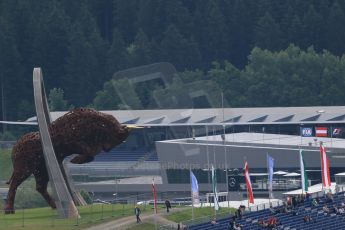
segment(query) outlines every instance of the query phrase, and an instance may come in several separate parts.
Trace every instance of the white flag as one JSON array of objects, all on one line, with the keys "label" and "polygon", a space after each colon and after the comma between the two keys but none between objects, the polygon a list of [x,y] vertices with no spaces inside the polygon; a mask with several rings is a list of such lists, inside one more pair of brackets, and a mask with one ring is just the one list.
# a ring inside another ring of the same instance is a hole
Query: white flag
[{"label": "white flag", "polygon": [[212,164],[212,181],[214,197],[214,206],[215,210],[219,210],[218,196],[217,191],[217,182],[216,173],[214,168]]}]

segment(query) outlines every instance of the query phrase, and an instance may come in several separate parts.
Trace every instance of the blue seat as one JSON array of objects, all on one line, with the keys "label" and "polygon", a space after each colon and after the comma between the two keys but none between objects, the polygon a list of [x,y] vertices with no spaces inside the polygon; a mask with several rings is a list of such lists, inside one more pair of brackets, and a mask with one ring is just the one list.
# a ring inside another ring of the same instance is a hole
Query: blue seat
[{"label": "blue seat", "polygon": [[[293,215],[290,213],[280,213],[273,215],[278,219],[281,224],[277,229],[297,229],[295,230],[304,229],[316,230],[333,229],[344,229],[345,223],[345,216],[342,216],[334,214],[324,214],[322,210],[323,204],[321,204],[315,207],[311,205],[311,201],[307,201],[300,204],[295,208],[298,210],[298,215]],[[241,220],[236,220],[236,223],[243,225],[245,230],[263,230],[264,228],[260,227],[257,222],[260,219],[267,219],[272,215],[269,210],[263,210],[245,214]],[[214,229],[221,230],[226,230],[230,217],[229,215],[228,217],[223,219],[217,220],[217,225],[213,225],[210,223],[206,223],[190,226],[189,229],[208,230]],[[338,206],[343,202],[345,202],[344,192],[333,195],[334,201],[326,204],[330,207],[334,205],[334,204]],[[305,215],[309,215],[312,217],[313,221],[305,223],[303,219]],[[321,198],[321,202],[325,203],[327,199]]]}]

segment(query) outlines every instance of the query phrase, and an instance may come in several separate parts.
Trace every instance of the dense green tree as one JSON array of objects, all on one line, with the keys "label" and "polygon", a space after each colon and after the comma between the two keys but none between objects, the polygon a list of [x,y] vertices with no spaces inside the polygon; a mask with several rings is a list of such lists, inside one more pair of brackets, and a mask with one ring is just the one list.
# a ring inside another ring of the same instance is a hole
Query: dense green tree
[{"label": "dense green tree", "polygon": [[113,33],[114,14],[113,13],[113,0],[104,0],[102,1],[91,1],[91,6],[90,8],[92,12],[91,13],[95,16],[100,33],[103,39],[109,42],[111,42]]},{"label": "dense green tree", "polygon": [[[10,84],[15,90],[13,91],[9,88],[11,93],[16,91],[15,95],[11,94],[7,99],[15,99],[11,103],[7,104],[8,108],[7,111],[14,116],[13,119],[19,118],[17,114],[19,110],[19,101],[25,98],[32,98],[32,72],[35,65],[33,58],[33,54],[35,51],[33,46],[36,34],[39,28],[38,17],[35,17],[36,12],[38,14],[42,4],[35,4],[35,1],[30,0],[26,1],[19,1],[3,0],[3,7],[0,11],[6,26],[7,27],[1,27],[1,33],[9,39],[11,40],[8,48],[13,47],[16,49],[12,54],[8,54],[8,58],[1,60],[5,62],[12,60],[13,64],[7,63],[3,71],[7,71],[14,84]],[[7,83],[5,87],[11,87]],[[15,55],[16,59],[12,59]],[[13,114],[9,111],[15,112]]]},{"label": "dense green tree", "polygon": [[174,25],[170,25],[165,32],[164,37],[161,43],[162,55],[162,60],[170,62],[180,70],[182,70],[185,68],[189,68],[189,69],[197,67],[197,65],[200,61],[200,54],[197,46],[195,42],[189,41],[185,38],[180,33]]},{"label": "dense green tree", "polygon": [[114,0],[113,5],[114,9],[113,10],[114,17],[113,18],[114,22],[114,26],[120,30],[126,43],[129,43],[133,41],[137,33],[138,29],[138,24],[137,26],[138,18],[137,11],[138,13],[139,0]]},{"label": "dense green tree", "polygon": [[231,16],[229,32],[229,36],[228,36],[231,41],[229,41],[230,45],[229,54],[230,52],[229,61],[236,66],[242,68],[244,67],[247,61],[247,57],[249,53],[252,48],[253,42],[253,33],[254,35],[253,29],[255,24],[252,20],[251,12],[248,12],[248,5],[250,1],[235,0],[233,6],[232,11],[228,12],[232,15]]},{"label": "dense green tree", "polygon": [[49,106],[51,111],[64,111],[68,109],[67,102],[64,98],[64,92],[62,89],[58,88],[54,88],[50,90],[48,98]]},{"label": "dense green tree", "polygon": [[65,86],[63,88],[66,94],[66,98],[72,103],[78,106],[84,106],[89,103],[93,97],[93,94],[89,92],[96,92],[97,89],[95,88],[94,81],[98,76],[97,72],[98,68],[97,62],[97,58],[93,49],[91,45],[82,32],[78,24],[75,24],[73,30],[70,40],[68,49],[69,55],[67,58],[65,67],[66,73],[64,77]]},{"label": "dense green tree", "polygon": [[292,19],[291,23],[288,27],[286,31],[287,37],[286,36],[286,41],[289,43],[293,43],[297,45],[298,45],[302,44],[304,40],[303,38],[304,32],[304,28],[302,23],[298,15],[294,15],[294,16]]},{"label": "dense green tree", "polygon": [[106,44],[100,36],[94,19],[85,6],[79,13],[79,20],[73,25],[68,48],[69,55],[66,59],[65,69],[66,73],[64,81],[66,85],[64,88],[67,100],[77,106],[85,106],[94,98],[96,91],[100,90],[104,82],[112,76],[106,76],[107,51],[106,53],[107,48]]},{"label": "dense green tree", "polygon": [[97,109],[107,110],[122,109],[141,109],[143,108],[140,100],[134,88],[127,79],[122,79],[116,80],[112,79],[104,84],[103,90],[97,92],[97,94],[93,102],[93,106]]},{"label": "dense green tree", "polygon": [[204,72],[198,69],[192,71],[190,70],[188,70],[181,72],[178,73],[178,77],[184,82],[187,83],[195,81],[204,80],[206,79]]},{"label": "dense green tree", "polygon": [[134,41],[128,48],[129,57],[129,61],[132,67],[133,66],[137,66],[141,65],[150,64],[152,59],[151,46],[150,42],[147,36],[142,29],[139,29]]},{"label": "dense green tree", "polygon": [[240,70],[239,70],[230,63],[226,61],[222,67],[218,62],[213,63],[213,68],[208,71],[208,75],[210,79],[217,83],[217,84],[224,94],[224,97],[227,101],[231,107],[238,107],[242,106],[246,103],[244,95],[247,85],[246,80]]},{"label": "dense green tree", "polygon": [[17,116],[20,120],[24,120],[28,118],[29,117],[34,116],[32,115],[36,113],[35,112],[34,103],[32,103],[32,100],[28,99],[20,99],[19,103],[17,105],[18,110],[17,111]]},{"label": "dense green tree", "polygon": [[[319,51],[322,50],[323,45],[324,43],[325,25],[324,21],[322,17],[319,13],[317,13],[313,5],[310,5],[310,6],[307,12],[304,16],[303,20],[304,28],[305,29],[303,42],[302,47],[308,47],[312,45],[313,45],[315,49]],[[301,34],[300,37],[303,37],[303,34]]]},{"label": "dense green tree", "polygon": [[64,66],[66,63],[66,58],[68,54],[68,46],[70,30],[70,22],[69,17],[65,14],[64,10],[58,2],[54,2],[51,4],[47,5],[46,14],[43,14],[38,23],[42,25],[36,33],[34,44],[34,50],[33,57],[35,66],[42,67],[44,78],[48,89],[55,87],[63,87],[63,77],[65,74]]},{"label": "dense green tree", "polygon": [[210,66],[210,63],[208,63],[206,55],[204,55],[204,50],[205,52],[204,46],[207,42],[204,35],[206,34],[206,29],[204,25],[206,24],[206,18],[204,10],[202,6],[204,6],[202,4],[198,4],[194,12],[193,18],[194,30],[193,28],[194,34],[195,38],[196,37],[199,48],[199,52],[203,54],[201,57],[202,59],[202,65],[206,67]]},{"label": "dense green tree", "polygon": [[266,12],[264,16],[259,20],[255,30],[255,45],[261,48],[266,49],[273,50],[277,50],[281,49],[282,44],[281,33],[279,26],[268,12]]},{"label": "dense green tree", "polygon": [[1,118],[5,120],[18,118],[18,114],[17,112],[19,108],[18,105],[22,98],[19,92],[25,90],[26,88],[21,79],[23,72],[21,65],[22,62],[21,57],[15,42],[14,32],[11,23],[7,21],[4,17],[0,17],[0,27],[1,31],[0,36],[0,79],[1,89],[0,87],[1,95]]},{"label": "dense green tree", "polygon": [[148,37],[148,38],[153,39],[160,40],[162,36],[162,33],[161,33],[167,22],[166,16],[166,12],[164,7],[165,1],[159,0],[140,0],[139,7],[137,23],[137,27],[142,29],[144,32]]},{"label": "dense green tree", "polygon": [[103,89],[97,92],[96,96],[93,101],[93,107],[100,110],[114,110],[119,109],[119,105],[121,101],[121,100],[115,89],[114,84],[114,80],[110,80],[104,84]]},{"label": "dense green tree", "polygon": [[342,88],[344,84],[343,74],[344,70],[341,66],[340,59],[326,51],[321,54],[316,53],[314,49],[310,47],[306,52],[295,46],[290,46],[286,50],[274,53],[266,50],[254,49],[250,56],[250,63],[246,68],[244,73],[247,78],[249,87],[246,93],[246,98],[249,106],[294,106],[317,105],[338,105],[344,103],[344,92],[336,90],[333,95],[332,90],[336,84]]},{"label": "dense green tree", "polygon": [[[9,120],[23,119],[34,114],[32,86],[32,71],[35,66],[42,66],[47,90],[57,87],[63,89],[67,100],[77,106],[85,106],[92,102],[96,94],[112,76],[115,71],[153,62],[170,61],[176,65],[191,86],[198,87],[192,80],[200,82],[210,78],[220,86],[233,106],[304,105],[328,104],[337,105],[343,103],[344,62],[341,56],[345,53],[344,1],[332,0],[279,1],[273,0],[201,0],[197,1],[183,0],[168,1],[160,0],[123,0],[85,1],[49,0],[43,1],[25,0],[0,0],[0,71],[4,105],[1,112]],[[104,96],[102,100],[107,100],[105,107],[140,108],[154,105],[154,99],[148,90],[132,89],[132,93],[126,97],[138,97],[129,106],[120,94],[113,104]],[[147,83],[147,89],[156,90],[157,85]],[[248,90],[239,86],[242,81],[248,86]],[[263,100],[273,96],[276,100]],[[127,82],[121,82],[121,87],[126,86]],[[219,65],[211,65],[216,60]],[[255,95],[264,95],[261,99]],[[240,88],[232,88],[235,84]]]},{"label": "dense green tree", "polygon": [[[297,45],[301,45],[303,41],[303,37],[304,29],[302,22],[299,16],[290,4],[287,9],[284,13],[284,15],[281,20],[280,24],[280,28],[282,33],[283,47],[287,47],[290,43],[293,43]],[[290,1],[286,1],[290,3],[292,2]]]},{"label": "dense green tree", "polygon": [[332,1],[326,0],[314,0],[314,5],[317,11],[321,15],[323,16],[321,17],[325,19],[328,18],[329,11],[330,5]]},{"label": "dense green tree", "polygon": [[228,42],[228,27],[226,26],[225,19],[222,13],[219,8],[217,1],[209,1],[206,11],[206,15],[207,19],[206,24],[206,28],[207,32],[203,35],[204,37],[204,41],[203,48],[205,53],[208,57],[205,58],[210,62],[213,60],[224,60],[226,57],[229,49]]},{"label": "dense green tree", "polygon": [[174,24],[181,34],[185,37],[191,37],[193,34],[193,21],[189,11],[188,10],[183,4],[181,1],[167,1],[165,6],[166,18],[165,28],[167,25]]},{"label": "dense green tree", "polygon": [[340,3],[336,0],[332,6],[327,20],[327,49],[333,53],[337,55],[340,55],[344,53],[345,49],[345,42],[344,44],[345,36],[344,24],[345,22],[345,16],[343,11],[339,4]]},{"label": "dense green tree", "polygon": [[112,41],[109,51],[108,49],[107,68],[107,76],[112,76],[115,72],[126,68],[128,64],[128,55],[122,35],[117,29],[114,29],[114,31],[112,37]]}]

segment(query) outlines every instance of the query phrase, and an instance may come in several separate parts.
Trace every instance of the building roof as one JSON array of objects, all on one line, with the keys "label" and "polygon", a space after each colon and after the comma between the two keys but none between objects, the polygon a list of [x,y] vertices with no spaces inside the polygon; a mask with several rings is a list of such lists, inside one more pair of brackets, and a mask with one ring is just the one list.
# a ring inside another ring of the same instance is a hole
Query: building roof
[{"label": "building roof", "polygon": [[[213,125],[235,125],[258,124],[320,124],[345,123],[345,106],[317,106],[313,107],[267,107],[245,108],[229,108],[191,109],[170,109],[148,110],[124,110],[102,111],[116,117],[121,123],[125,124],[149,126],[187,126],[192,125],[196,126]],[[54,120],[66,113],[66,111],[61,112],[51,112],[51,117]],[[32,117],[26,121],[35,121],[37,117]]]},{"label": "building roof", "polygon": [[[316,184],[308,187],[308,193],[311,194],[312,194],[324,191],[323,190],[323,188],[321,182],[320,184]],[[296,190],[290,191],[282,194],[287,195],[301,195],[299,194],[305,193],[305,191],[303,192],[302,189],[300,189]],[[336,183],[334,182],[331,183],[331,188],[330,188],[332,193],[336,193]]]},{"label": "building roof", "polygon": [[[345,145],[345,139],[340,138],[318,137],[303,137],[295,135],[274,134],[264,133],[256,133],[242,132],[240,133],[230,133],[223,135],[202,136],[193,138],[178,139],[159,141],[162,142],[184,144],[194,144],[196,143],[200,145],[216,145],[220,146],[227,145],[241,145],[257,147],[260,146],[273,146],[281,148],[283,146],[286,148],[290,148],[294,149],[300,147],[319,147],[321,141],[325,147],[330,148],[335,148],[344,149]],[[315,151],[320,151],[316,148]],[[341,155],[336,157],[341,158]],[[223,137],[225,142],[223,144]]]}]

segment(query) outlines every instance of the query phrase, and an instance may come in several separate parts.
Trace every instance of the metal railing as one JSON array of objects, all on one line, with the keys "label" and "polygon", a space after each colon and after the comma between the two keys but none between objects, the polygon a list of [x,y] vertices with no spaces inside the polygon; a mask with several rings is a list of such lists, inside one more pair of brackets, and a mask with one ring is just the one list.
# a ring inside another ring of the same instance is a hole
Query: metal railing
[{"label": "metal railing", "polygon": [[[71,228],[75,226],[98,224],[103,220],[118,219],[127,216],[133,216],[133,220],[135,222],[134,207],[138,205],[143,213],[153,214],[154,212],[153,202],[151,193],[147,193],[143,194],[140,194],[122,197],[117,197],[115,194],[113,199],[102,199],[102,197],[93,197],[93,203],[85,206],[77,206],[81,218],[75,218],[61,219],[59,216],[57,211],[50,208],[51,207],[35,208],[24,208],[24,204],[22,208],[16,208],[14,215],[5,215],[2,209],[4,207],[4,203],[0,201],[0,229],[14,229],[22,227],[33,229],[47,229],[56,226]],[[159,213],[165,212],[164,200],[158,200],[157,209],[159,209]],[[181,203],[172,202],[173,207],[181,207],[185,204]],[[175,199],[183,199],[180,197],[171,198],[171,202]],[[164,197],[164,194],[157,194],[158,198],[160,196]]]}]

